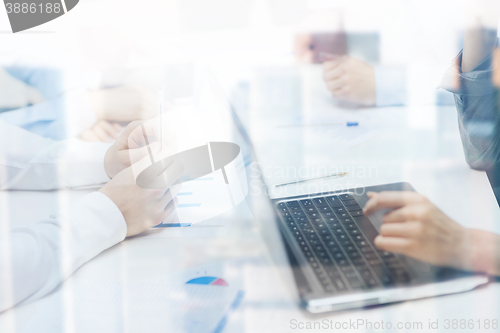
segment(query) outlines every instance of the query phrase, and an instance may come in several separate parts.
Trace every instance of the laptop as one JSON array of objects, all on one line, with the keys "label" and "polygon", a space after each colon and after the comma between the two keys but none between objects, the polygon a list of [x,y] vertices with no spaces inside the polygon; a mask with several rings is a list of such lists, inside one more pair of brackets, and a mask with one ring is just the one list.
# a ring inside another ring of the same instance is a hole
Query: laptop
[{"label": "laptop", "polygon": [[382,251],[376,248],[373,243],[374,238],[378,235],[383,212],[367,217],[363,215],[362,208],[368,200],[366,191],[414,191],[409,183],[396,183],[332,192],[307,194],[299,196],[277,198],[271,199],[261,178],[256,182],[259,172],[250,170],[253,190],[249,196],[248,201],[257,224],[269,250],[273,263],[302,308],[312,313],[319,313],[344,310],[450,294],[471,290],[490,281],[487,276],[448,268],[435,266],[398,254]]},{"label": "laptop", "polygon": [[379,231],[385,211],[381,211],[369,217],[363,215],[362,209],[368,200],[367,191],[415,191],[409,183],[397,183],[320,193],[311,193],[295,196],[272,198],[267,190],[251,140],[234,109],[227,105],[235,126],[235,141],[245,153],[251,155],[254,162],[247,170],[249,182],[249,194],[246,200],[267,246],[274,265],[302,308],[312,313],[330,312],[457,293],[471,290],[490,281],[488,276],[428,264],[403,255],[382,251],[376,248],[373,242]]}]

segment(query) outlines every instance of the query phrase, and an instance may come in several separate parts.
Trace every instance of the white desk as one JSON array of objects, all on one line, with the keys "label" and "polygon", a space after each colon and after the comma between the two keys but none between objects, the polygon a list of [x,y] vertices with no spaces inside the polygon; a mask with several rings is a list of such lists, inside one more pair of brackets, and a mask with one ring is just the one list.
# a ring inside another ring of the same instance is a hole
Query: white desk
[{"label": "white desk", "polygon": [[[383,129],[368,140],[344,152],[333,152],[327,138],[318,142],[316,134],[306,131],[298,136],[296,131],[272,131],[285,114],[264,115],[256,111],[246,118],[253,136],[258,156],[263,167],[300,166],[307,165],[309,171],[325,166],[368,168],[375,173],[370,177],[351,170],[348,177],[323,182],[321,186],[349,187],[407,181],[438,205],[443,211],[464,225],[500,232],[500,211],[485,174],[470,169],[465,162],[459,136],[454,108],[429,106],[417,108],[394,108],[349,112],[363,119],[360,124]],[[233,222],[226,236],[217,238],[143,239],[139,237],[127,240],[101,254],[81,268],[56,291],[43,299],[17,308],[0,315],[0,332],[80,332],[70,318],[78,311],[72,300],[73,288],[86,281],[102,282],[161,281],[171,273],[191,267],[251,256],[265,255],[266,249],[253,222],[243,216]],[[456,331],[443,329],[445,319],[500,319],[500,285],[495,283],[471,292],[448,296],[319,316],[311,316],[298,309],[284,289],[279,287],[280,281],[266,266],[254,267],[248,266],[241,274],[246,296],[238,311],[232,316],[226,328],[227,332],[274,332],[297,331],[290,321],[307,322],[329,320],[341,323],[360,320],[397,323],[422,323],[422,329],[399,330],[417,332]],[[14,226],[44,218],[63,204],[76,199],[87,192],[62,191],[58,192],[0,192],[0,226]],[[272,173],[265,178],[269,186],[289,179],[289,175]],[[114,332],[128,331],[126,321],[133,319],[133,314],[127,314],[123,323],[115,325]],[[327,105],[331,101],[320,92],[313,100]],[[428,322],[439,320],[439,330],[428,330]],[[347,331],[355,332],[372,331],[362,326]],[[346,111],[332,110],[332,120]],[[304,86],[306,95],[317,88]],[[315,105],[306,96],[304,105]],[[275,279],[273,283],[266,283],[263,278]],[[313,190],[304,186],[301,191]],[[270,119],[262,124],[260,119]],[[146,327],[143,332],[153,332]],[[166,326],[163,332],[170,332]],[[477,329],[463,332],[481,331]]]}]

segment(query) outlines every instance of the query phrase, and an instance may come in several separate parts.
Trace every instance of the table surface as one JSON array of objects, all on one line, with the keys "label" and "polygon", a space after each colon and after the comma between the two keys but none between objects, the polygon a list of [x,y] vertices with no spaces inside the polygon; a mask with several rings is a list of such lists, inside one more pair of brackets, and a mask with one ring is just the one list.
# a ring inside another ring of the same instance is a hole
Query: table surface
[{"label": "table surface", "polygon": [[[500,211],[485,173],[471,170],[465,162],[458,130],[456,112],[453,106],[424,106],[371,109],[346,109],[335,106],[328,94],[318,84],[319,69],[311,68],[298,73],[302,79],[300,108],[291,108],[286,105],[269,113],[269,109],[259,107],[255,94],[250,94],[251,108],[241,111],[241,116],[249,131],[268,186],[275,197],[284,195],[283,189],[277,191],[273,184],[289,181],[298,176],[290,170],[302,170],[305,176],[324,174],[334,167],[349,172],[347,177],[287,187],[286,194],[296,194],[330,188],[338,189],[405,181],[430,199],[447,214],[463,225],[500,233]],[[422,328],[407,331],[455,331],[446,327],[446,320],[463,319],[476,321],[475,331],[496,331],[477,329],[477,320],[498,320],[500,311],[500,288],[497,282],[466,293],[357,310],[313,316],[300,310],[269,263],[266,247],[253,220],[247,212],[237,214],[226,235],[220,237],[155,239],[136,237],[127,240],[105,251],[83,266],[58,289],[43,299],[17,307],[0,315],[0,332],[57,331],[79,331],[68,323],[72,318],[60,319],[63,314],[67,315],[68,295],[78,281],[116,282],[121,283],[133,281],[161,281],[170,274],[193,267],[212,264],[223,265],[228,261],[257,257],[263,257],[265,265],[260,267],[250,266],[241,274],[246,295],[241,307],[229,320],[225,331],[252,332],[274,332],[297,331],[295,324],[317,322],[324,326],[362,321],[373,323],[422,323]],[[44,192],[24,191],[0,192],[0,224],[3,230],[46,218],[60,207],[90,192],[65,190]],[[297,127],[281,128],[293,118],[309,124],[319,119],[333,123],[350,118],[358,122],[359,143],[345,150],[328,140],[336,133],[327,126]],[[371,331],[365,326],[349,326],[351,331]],[[439,321],[439,329],[429,329],[429,322]],[[48,319],[44,309],[49,307],[55,308]],[[274,279],[273,284],[261,280],[258,276]],[[116,331],[128,331],[122,327],[116,327]]]}]

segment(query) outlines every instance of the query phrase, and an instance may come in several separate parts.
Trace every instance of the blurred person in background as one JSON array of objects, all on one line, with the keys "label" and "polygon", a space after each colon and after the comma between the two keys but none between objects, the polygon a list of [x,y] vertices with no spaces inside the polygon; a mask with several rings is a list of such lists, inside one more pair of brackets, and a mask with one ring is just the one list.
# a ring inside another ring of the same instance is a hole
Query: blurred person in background
[{"label": "blurred person in background", "polygon": [[[324,21],[328,18],[333,21],[327,30],[317,31],[309,26],[309,32],[297,34],[295,40],[295,53],[297,61],[308,63],[322,63],[323,78],[325,85],[337,102],[346,102],[347,106],[360,107],[374,107],[434,104],[444,105],[453,104],[453,97],[448,91],[437,89],[451,57],[461,49],[461,25],[463,21],[459,10],[449,14],[449,5],[461,10],[463,0],[455,1],[444,0],[437,3],[429,0],[384,1],[372,3],[356,0],[337,8],[337,14],[324,10],[320,11]],[[317,40],[318,35],[333,34],[345,34],[346,44],[343,48],[330,42],[332,39],[324,38]],[[364,13],[358,12],[361,6]]]},{"label": "blurred person in background", "polygon": [[24,66],[11,66],[0,69],[0,85],[4,88],[0,94],[1,105],[0,118],[10,123],[46,138],[60,140],[75,136],[87,141],[112,142],[123,129],[122,125],[134,120],[149,119],[156,115],[156,97],[154,93],[138,86],[122,86],[106,89],[88,90],[82,85],[83,79],[74,68],[59,69],[53,68],[36,68]]}]

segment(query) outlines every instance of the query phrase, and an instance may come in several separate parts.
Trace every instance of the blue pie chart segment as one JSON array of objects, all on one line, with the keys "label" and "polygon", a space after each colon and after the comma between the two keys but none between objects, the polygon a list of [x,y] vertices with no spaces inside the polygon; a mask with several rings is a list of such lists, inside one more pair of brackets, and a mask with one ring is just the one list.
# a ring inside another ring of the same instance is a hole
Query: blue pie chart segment
[{"label": "blue pie chart segment", "polygon": [[225,280],[221,278],[208,276],[203,276],[205,277],[200,277],[189,280],[186,284],[190,284],[207,285],[209,285],[228,286],[228,284]]}]

